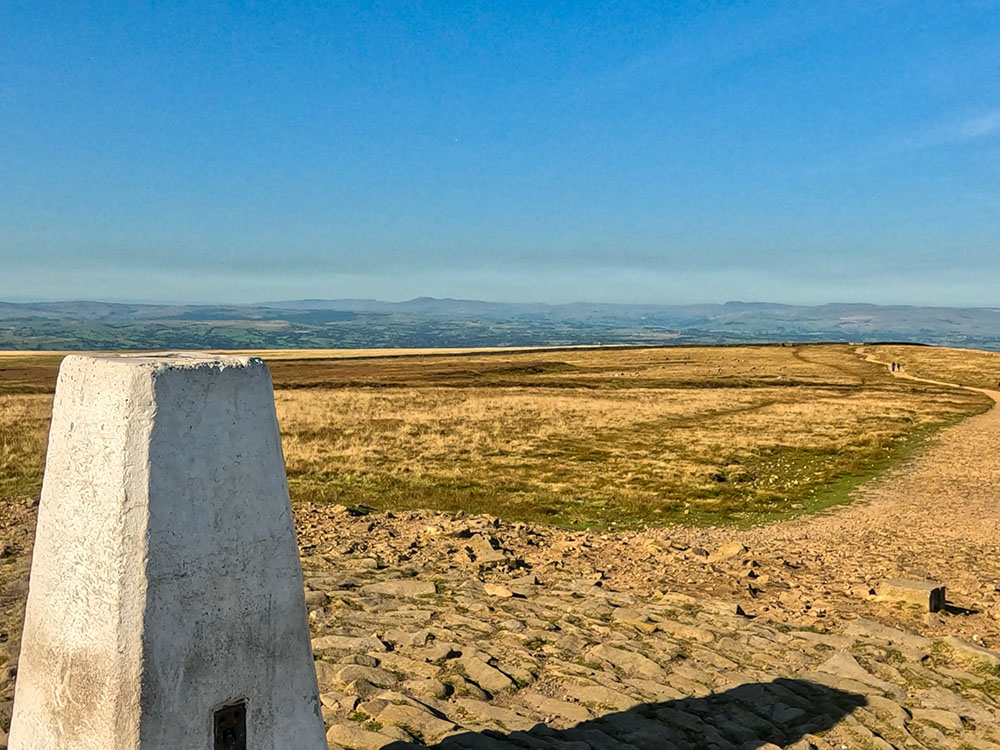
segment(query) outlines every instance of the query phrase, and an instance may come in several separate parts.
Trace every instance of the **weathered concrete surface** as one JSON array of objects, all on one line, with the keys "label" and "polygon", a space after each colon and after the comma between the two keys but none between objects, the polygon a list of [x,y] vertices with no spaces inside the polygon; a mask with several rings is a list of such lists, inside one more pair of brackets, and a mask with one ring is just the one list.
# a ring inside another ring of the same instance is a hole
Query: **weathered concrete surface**
[{"label": "weathered concrete surface", "polygon": [[260,359],[175,354],[159,356],[69,356],[60,369],[39,515],[9,744],[10,750],[176,750],[212,750],[214,709],[246,700],[248,747],[272,750],[325,748],[298,558],[269,373]]}]

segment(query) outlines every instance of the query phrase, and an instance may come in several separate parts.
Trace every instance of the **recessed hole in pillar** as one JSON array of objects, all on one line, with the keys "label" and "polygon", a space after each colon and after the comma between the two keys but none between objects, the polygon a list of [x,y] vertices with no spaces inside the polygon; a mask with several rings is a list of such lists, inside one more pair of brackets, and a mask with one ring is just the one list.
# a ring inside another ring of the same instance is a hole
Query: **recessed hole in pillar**
[{"label": "recessed hole in pillar", "polygon": [[218,709],[214,715],[214,750],[247,750],[246,737],[246,702],[240,702]]}]

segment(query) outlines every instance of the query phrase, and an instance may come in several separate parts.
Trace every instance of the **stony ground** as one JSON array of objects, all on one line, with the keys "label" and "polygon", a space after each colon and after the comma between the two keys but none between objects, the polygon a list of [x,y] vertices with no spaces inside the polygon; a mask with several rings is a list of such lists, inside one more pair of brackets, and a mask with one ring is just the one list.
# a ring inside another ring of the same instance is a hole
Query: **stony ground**
[{"label": "stony ground", "polygon": [[[554,533],[522,526],[506,526],[481,517],[462,519],[416,513],[395,517],[342,518],[337,535],[325,536],[326,516],[302,524],[326,554],[308,550],[303,564],[330,747],[369,748],[416,743],[444,748],[759,748],[977,748],[1000,747],[1000,656],[961,639],[927,637],[861,616],[826,630],[823,618],[813,627],[768,621],[733,602],[672,592],[620,588],[597,572],[580,576],[584,558],[572,547],[592,543],[585,535],[574,536],[569,547],[554,541]],[[727,566],[751,568],[753,556],[743,553],[727,559]]]},{"label": "stony ground", "polygon": [[[1000,557],[997,487],[1000,476],[1000,410],[995,409],[943,432],[925,452],[862,490],[854,504],[820,515],[748,530],[673,527],[615,534],[572,532],[476,517],[419,512],[374,514],[323,505],[296,508],[316,662],[331,748],[557,748],[569,750],[648,748],[1000,748],[1000,654]],[[5,728],[16,674],[18,630],[28,571],[33,509],[25,506],[0,518],[0,666],[0,729]],[[948,608],[939,614],[884,600],[878,595],[885,578],[937,579],[948,587]]]}]

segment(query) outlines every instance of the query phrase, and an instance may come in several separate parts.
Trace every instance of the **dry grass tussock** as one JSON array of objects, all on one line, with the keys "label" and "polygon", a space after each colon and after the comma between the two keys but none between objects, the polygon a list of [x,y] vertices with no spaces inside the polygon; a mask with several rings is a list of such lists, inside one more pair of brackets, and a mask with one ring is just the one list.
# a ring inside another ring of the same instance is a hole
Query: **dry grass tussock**
[{"label": "dry grass tussock", "polygon": [[[477,512],[571,526],[631,526],[672,521],[753,521],[821,507],[845,499],[851,487],[909,452],[932,430],[988,407],[980,394],[896,380],[846,346],[696,347],[472,353],[384,358],[286,357],[271,363],[293,498],[390,508],[431,508]],[[30,357],[0,361],[0,460],[0,481],[4,496],[38,490],[51,396],[31,390],[50,391],[58,358]]]},{"label": "dry grass tussock", "polygon": [[37,490],[40,485],[43,470],[51,406],[51,396],[45,394],[7,395],[0,394],[0,496],[3,500],[27,497]]}]

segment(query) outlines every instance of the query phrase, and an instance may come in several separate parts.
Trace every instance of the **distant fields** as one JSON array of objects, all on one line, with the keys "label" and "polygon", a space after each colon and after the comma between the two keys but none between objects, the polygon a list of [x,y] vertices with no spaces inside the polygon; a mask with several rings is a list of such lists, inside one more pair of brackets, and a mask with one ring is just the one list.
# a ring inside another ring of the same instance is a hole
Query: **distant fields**
[{"label": "distant fields", "polygon": [[[422,508],[488,513],[509,518],[578,527],[629,527],[670,522],[754,522],[844,501],[853,487],[914,450],[935,430],[990,407],[983,394],[893,379],[882,366],[864,361],[852,347],[839,345],[679,347],[411,353],[343,351],[266,353],[273,375],[292,498],[389,509]],[[0,358],[0,497],[15,498],[38,492],[52,391],[60,355],[6,355]],[[917,347],[872,348],[868,351],[905,362],[912,374],[996,384],[1000,356]]]},{"label": "distant fields", "polygon": [[611,342],[636,345],[735,345],[774,342],[814,343],[845,341],[916,342],[1000,351],[1000,308],[938,308],[844,304],[808,306],[736,302],[697,305],[504,303],[449,299],[419,298],[402,302],[351,299],[286,301],[255,305],[185,305],[112,303],[87,301],[14,304],[0,301],[0,350],[128,350],[219,349],[288,350],[455,347],[597,346]]}]

